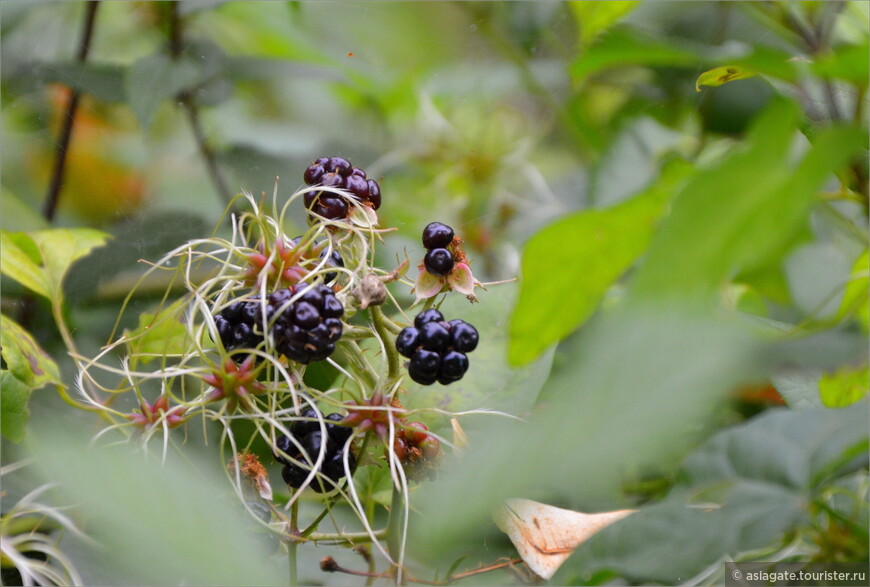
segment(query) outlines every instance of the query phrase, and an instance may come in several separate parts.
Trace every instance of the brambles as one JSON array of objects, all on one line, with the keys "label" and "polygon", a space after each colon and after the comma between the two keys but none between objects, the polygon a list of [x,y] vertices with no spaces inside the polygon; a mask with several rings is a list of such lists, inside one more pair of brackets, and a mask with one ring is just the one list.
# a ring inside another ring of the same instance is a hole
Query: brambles
[{"label": "brambles", "polygon": [[[303,181],[310,186],[322,186],[345,190],[359,202],[376,210],[381,206],[380,186],[375,180],[367,179],[365,171],[351,165],[348,160],[340,157],[321,157],[311,164],[303,173]],[[343,219],[348,215],[351,204],[346,198],[333,192],[312,190],[305,193],[304,198],[305,206],[310,212],[331,220]]]},{"label": "brambles", "polygon": [[[291,360],[304,364],[325,359],[334,351],[335,345],[342,333],[343,327],[340,319],[344,312],[343,306],[329,286],[319,285],[309,289],[293,302],[288,303],[301,287],[282,288],[268,295],[264,306],[255,296],[251,301],[233,303],[214,317],[221,341],[227,351],[248,348],[257,348],[264,339],[263,323],[268,324],[277,351]],[[236,354],[236,360],[243,360],[244,354]]]},{"label": "brambles", "polygon": [[[309,408],[300,415],[306,420],[295,421],[289,430],[292,437],[281,435],[276,440],[274,458],[283,465],[282,477],[289,486],[299,489],[303,485],[324,446],[325,450],[323,461],[317,470],[319,473],[309,485],[315,492],[326,492],[332,490],[339,481],[345,476],[344,455],[347,454],[349,469],[354,470],[356,460],[352,451],[348,451],[346,444],[352,433],[351,427],[338,426],[334,423],[343,419],[341,415],[336,413],[326,416],[324,423],[325,439],[314,409]],[[332,485],[321,480],[320,475],[332,480]]]},{"label": "brambles", "polygon": [[479,334],[473,326],[462,320],[456,319],[447,322],[438,310],[430,309],[417,315],[414,326],[404,328],[396,338],[396,349],[400,354],[410,359],[408,366],[408,373],[414,381],[423,385],[430,385],[436,382],[446,385],[459,380],[463,377],[469,366],[466,353],[473,351],[478,344]]}]

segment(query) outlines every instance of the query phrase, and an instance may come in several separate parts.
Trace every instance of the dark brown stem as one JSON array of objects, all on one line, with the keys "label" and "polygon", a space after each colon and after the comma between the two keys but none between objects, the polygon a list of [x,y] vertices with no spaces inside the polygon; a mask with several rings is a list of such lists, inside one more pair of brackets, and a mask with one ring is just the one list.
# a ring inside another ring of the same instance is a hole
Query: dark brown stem
[{"label": "dark brown stem", "polygon": [[[71,90],[69,101],[66,108],[56,146],[54,163],[48,191],[43,210],[44,217],[49,221],[54,220],[59,201],[66,167],[67,155],[73,132],[75,116],[80,100],[80,93],[76,90]],[[95,19],[99,1],[95,0],[86,3],[84,24],[83,31],[76,57],[77,61],[82,63],[86,61],[89,52],[94,29]]]},{"label": "dark brown stem", "polygon": [[[511,559],[481,567],[460,573],[453,574],[442,581],[432,581],[413,577],[406,573],[405,576],[408,582],[425,585],[440,586],[445,586],[461,580],[475,575],[500,569],[522,563],[522,559]],[[394,570],[386,573],[378,573],[366,571],[359,571],[342,567],[330,556],[322,558],[319,565],[324,572],[338,572],[356,576],[372,578],[390,579],[394,578]]]},{"label": "dark brown stem", "polygon": [[[225,205],[230,205],[232,195],[218,166],[214,151],[208,141],[200,119],[199,112],[194,95],[191,91],[184,90],[180,93],[177,98],[186,114],[200,154],[206,166],[209,175],[215,188]],[[183,29],[179,9],[179,3],[177,0],[170,3],[169,7],[168,38],[169,51],[173,59],[179,58],[183,50]]]}]

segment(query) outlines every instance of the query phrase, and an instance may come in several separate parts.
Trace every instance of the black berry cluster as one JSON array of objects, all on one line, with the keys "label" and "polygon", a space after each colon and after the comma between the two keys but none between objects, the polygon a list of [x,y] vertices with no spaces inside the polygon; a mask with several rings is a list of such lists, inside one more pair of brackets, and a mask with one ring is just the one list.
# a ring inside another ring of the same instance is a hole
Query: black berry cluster
[{"label": "black berry cluster", "polygon": [[[340,157],[320,157],[305,170],[303,177],[305,183],[310,186],[319,185],[344,189],[361,202],[376,210],[381,206],[381,192],[377,182],[366,177],[365,171],[352,165],[348,160]],[[334,220],[347,217],[350,207],[349,202],[343,197],[335,193],[322,191],[308,191],[304,196],[304,202],[307,209],[323,217]]]},{"label": "black berry cluster", "polygon": [[399,334],[396,340],[396,349],[402,355],[410,359],[408,366],[409,374],[414,381],[423,385],[431,385],[437,381],[444,385],[460,380],[468,369],[469,363],[466,353],[473,351],[477,346],[479,338],[477,330],[471,325],[460,319],[455,319],[447,322],[438,310],[430,309],[422,312],[416,316],[413,327],[406,327]]},{"label": "black berry cluster", "polygon": [[436,275],[445,276],[454,268],[454,258],[448,247],[454,239],[454,232],[452,228],[440,222],[432,222],[424,228],[422,236],[423,245],[427,250],[424,260],[425,267],[428,272]]},{"label": "black berry cluster", "polygon": [[[326,259],[326,265],[329,267],[344,267],[343,258],[337,249],[333,249],[331,254],[327,256],[327,250],[324,246],[319,255],[321,259]],[[324,280],[325,283],[329,283],[335,280],[337,276],[336,272],[330,272],[325,275]],[[294,246],[298,245],[302,237],[293,238],[292,242]],[[314,245],[315,249],[323,246],[321,242]]]},{"label": "black berry cluster", "polygon": [[[334,351],[336,343],[342,334],[343,326],[340,319],[344,312],[343,306],[329,286],[319,285],[309,289],[291,304],[284,306],[301,287],[297,285],[270,293],[266,300],[266,325],[271,324],[271,330],[276,350],[291,360],[304,364],[325,359]],[[237,302],[222,310],[215,318],[217,329],[225,350],[230,351],[242,348],[256,348],[263,340],[263,326],[260,300],[255,298],[250,301]],[[244,360],[244,356],[237,356],[238,361]]]},{"label": "black berry cluster", "polygon": [[[316,476],[309,486],[317,492],[328,492],[345,476],[344,459],[345,445],[353,431],[349,427],[334,424],[344,418],[336,412],[325,417],[326,436],[324,437],[314,409],[309,408],[302,413],[302,417],[308,419],[295,421],[288,430],[301,446],[304,452],[287,436],[281,435],[276,440],[275,459],[283,465],[282,476],[285,482],[293,488],[300,488],[311,471],[311,467],[317,459],[322,447],[326,444],[324,459],[319,470],[321,474],[333,482],[332,484]],[[355,467],[355,458],[353,452],[348,452],[348,464],[351,470]],[[300,463],[310,463],[307,467],[301,466],[281,454],[285,454]]]}]

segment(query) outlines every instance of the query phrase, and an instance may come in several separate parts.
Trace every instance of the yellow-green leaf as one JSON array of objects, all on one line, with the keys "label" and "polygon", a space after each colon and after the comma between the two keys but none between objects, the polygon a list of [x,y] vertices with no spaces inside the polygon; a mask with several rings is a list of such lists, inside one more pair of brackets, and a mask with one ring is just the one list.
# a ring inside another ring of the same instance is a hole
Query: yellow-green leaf
[{"label": "yellow-green leaf", "polygon": [[0,372],[0,403],[3,407],[0,411],[0,428],[4,437],[13,442],[19,442],[24,438],[25,426],[29,415],[27,405],[31,390],[29,386],[17,378],[9,371],[4,370]]},{"label": "yellow-green leaf", "polygon": [[862,367],[844,367],[831,374],[825,373],[819,381],[819,392],[824,405],[831,408],[838,408],[847,406],[857,402],[867,395],[870,384],[870,368],[866,364]]},{"label": "yellow-green leaf", "polygon": [[570,2],[569,5],[578,25],[579,43],[581,47],[587,47],[601,34],[633,10],[640,3],[635,0],[625,0],[602,1],[592,0],[594,1],[578,1]]},{"label": "yellow-green leaf", "polygon": [[38,389],[49,383],[57,385],[62,385],[58,368],[55,362],[39,345],[27,331],[14,321],[3,315],[0,319],[0,352],[9,372],[17,379],[32,389]]},{"label": "yellow-green leaf", "polygon": [[108,233],[86,228],[57,228],[27,232],[29,233],[0,231],[0,243],[3,249],[3,254],[0,258],[0,272],[19,282],[36,293],[56,303],[62,300],[61,286],[64,277],[74,262],[85,256],[93,249],[104,244],[109,237]]},{"label": "yellow-green leaf", "polygon": [[181,298],[169,306],[153,313],[142,313],[139,317],[138,328],[125,331],[130,355],[144,364],[158,356],[171,355],[183,353],[189,345],[190,339],[186,328],[182,320],[183,312],[187,302],[187,298]]},{"label": "yellow-green leaf", "polygon": [[843,297],[837,318],[842,319],[853,314],[865,333],[870,332],[870,302],[867,297],[870,293],[870,251],[865,251],[857,260],[853,266],[848,283],[846,285]]},{"label": "yellow-green leaf", "polygon": [[696,81],[696,91],[701,92],[701,86],[709,86],[713,87],[722,85],[729,82],[737,80],[744,79],[757,75],[757,72],[745,66],[739,65],[728,65],[712,69],[701,74]]}]

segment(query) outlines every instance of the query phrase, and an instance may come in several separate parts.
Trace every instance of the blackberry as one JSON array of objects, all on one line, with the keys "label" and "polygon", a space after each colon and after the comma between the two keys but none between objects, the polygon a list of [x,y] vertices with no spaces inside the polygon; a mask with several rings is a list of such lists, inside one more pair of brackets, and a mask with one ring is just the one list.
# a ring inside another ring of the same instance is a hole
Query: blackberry
[{"label": "blackberry", "polygon": [[[327,255],[327,250],[325,246],[322,242],[317,242],[310,246],[315,251],[321,248],[319,256],[321,260],[325,259],[327,267],[344,267],[343,259],[340,253],[335,249],[332,250],[331,254]],[[324,277],[324,283],[329,283],[333,281],[337,278],[337,272],[329,272]],[[294,247],[298,245],[302,237],[300,236],[292,240]]]},{"label": "blackberry", "polygon": [[[308,476],[312,465],[318,457],[325,440],[315,410],[309,408],[302,413],[302,417],[311,419],[295,421],[288,430],[293,437],[297,439],[303,450],[299,450],[289,437],[282,435],[276,439],[274,456],[277,461],[283,465],[282,477],[287,484],[298,489]],[[345,475],[344,462],[345,445],[352,432],[351,428],[339,426],[334,423],[343,419],[341,414],[331,414],[325,417],[326,443],[324,458],[319,472],[334,483],[329,483],[316,476],[310,485],[312,489],[318,492],[330,491]],[[348,452],[348,463],[351,469],[356,465],[354,453]],[[298,464],[280,454],[282,452],[296,460]]]},{"label": "blackberry", "polygon": [[435,248],[428,251],[424,258],[424,265],[427,271],[435,275],[447,276],[454,267],[454,259],[452,254],[447,248]]},{"label": "blackberry", "polygon": [[[376,181],[367,178],[364,171],[351,165],[348,160],[340,157],[320,157],[304,171],[303,180],[307,185],[333,187],[345,190],[355,199],[376,210],[380,207],[381,201],[380,187]],[[350,209],[350,204],[345,197],[331,192],[310,191],[305,194],[304,201],[306,208],[313,213],[332,220],[346,218]]]},{"label": "blackberry", "polygon": [[[300,286],[276,290],[267,297],[265,305],[266,324],[271,324],[271,330],[276,350],[291,360],[304,364],[325,359],[334,351],[335,345],[342,333],[343,327],[340,318],[344,312],[343,306],[331,288],[325,285],[318,285],[310,289],[291,304],[287,304]],[[214,317],[219,336],[224,347],[228,351],[246,348],[256,348],[264,340],[261,301],[255,297],[252,301],[236,302]],[[238,363],[247,358],[242,354],[237,354],[234,358]]]},{"label": "blackberry", "polygon": [[428,250],[438,248],[446,248],[453,240],[454,236],[454,232],[452,228],[440,222],[432,222],[424,228],[422,235],[422,240],[424,247]]},{"label": "blackberry", "polygon": [[289,359],[304,364],[325,359],[334,351],[335,345],[342,333],[343,328],[340,319],[344,312],[343,306],[329,286],[319,285],[310,289],[288,307],[276,318],[273,328],[275,347],[278,351]]},{"label": "blackberry", "polygon": [[473,326],[462,320],[457,319],[447,322],[438,310],[430,309],[415,316],[414,326],[404,328],[396,338],[396,349],[401,355],[409,358],[408,367],[409,374],[414,381],[423,385],[431,385],[437,381],[444,385],[460,380],[466,372],[469,366],[467,354],[475,349],[479,340],[479,334]]}]

